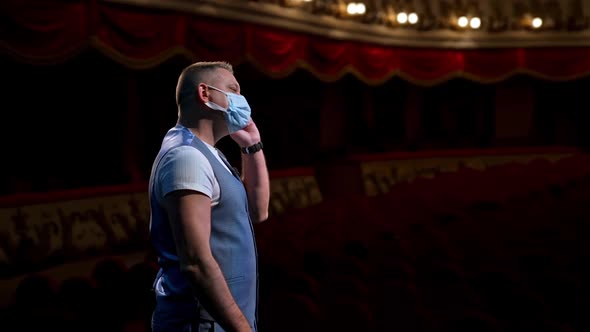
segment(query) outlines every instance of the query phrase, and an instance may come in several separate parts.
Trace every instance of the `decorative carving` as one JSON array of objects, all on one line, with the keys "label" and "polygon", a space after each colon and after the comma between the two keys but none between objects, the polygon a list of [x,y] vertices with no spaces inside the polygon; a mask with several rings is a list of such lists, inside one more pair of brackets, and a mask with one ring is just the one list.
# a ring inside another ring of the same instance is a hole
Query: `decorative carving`
[{"label": "decorative carving", "polygon": [[[572,46],[585,47],[590,46],[590,0],[239,0],[169,0],[164,2],[156,0],[102,0],[104,1],[173,10],[265,25],[340,39],[360,41],[388,45],[399,45],[415,47],[491,48],[506,47],[561,47]],[[351,4],[364,6],[359,14],[348,13],[347,9],[359,8]]]},{"label": "decorative carving", "polygon": [[[477,29],[492,32],[515,30],[531,29],[532,19],[537,17],[542,20],[542,30],[584,30],[590,28],[590,19],[587,12],[590,7],[590,0],[514,0],[510,1],[500,0],[313,0],[309,1],[299,0],[249,0],[253,2],[261,2],[301,9],[315,14],[326,15],[348,20],[352,20],[366,24],[385,25],[393,28],[410,27],[419,30],[450,29],[457,29],[456,19],[462,16],[478,18],[481,24]],[[408,13],[412,12],[418,14],[419,20],[415,24],[409,25],[398,22],[397,15],[401,12]],[[347,15],[347,6],[351,3],[364,3],[366,10],[362,15]]]}]

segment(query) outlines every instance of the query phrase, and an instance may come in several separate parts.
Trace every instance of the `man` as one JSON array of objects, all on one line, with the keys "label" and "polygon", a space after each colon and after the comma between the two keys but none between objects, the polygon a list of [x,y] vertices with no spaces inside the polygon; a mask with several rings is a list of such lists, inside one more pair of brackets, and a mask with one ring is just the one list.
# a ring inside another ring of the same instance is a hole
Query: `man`
[{"label": "man", "polygon": [[[268,216],[269,194],[269,179],[259,131],[250,116],[250,108],[245,98],[240,95],[240,88],[230,64],[223,62],[197,62],[185,68],[179,78],[176,93],[178,112],[178,123],[166,133],[160,150],[153,164],[149,185],[150,203],[150,237],[158,256],[160,270],[154,282],[156,305],[152,320],[152,331],[256,331],[258,291],[257,255],[252,223],[264,221]],[[217,141],[228,135],[240,146],[242,153],[242,176],[228,163],[223,154],[214,147]]]}]

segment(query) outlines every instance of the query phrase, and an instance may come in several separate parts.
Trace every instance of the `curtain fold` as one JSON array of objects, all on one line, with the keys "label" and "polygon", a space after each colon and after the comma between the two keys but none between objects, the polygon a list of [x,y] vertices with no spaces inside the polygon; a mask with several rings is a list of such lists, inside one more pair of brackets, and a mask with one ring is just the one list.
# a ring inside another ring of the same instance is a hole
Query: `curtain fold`
[{"label": "curtain fold", "polygon": [[348,72],[368,84],[379,84],[396,75],[422,85],[434,84],[455,77],[462,77],[485,83],[499,81],[512,75],[522,73],[550,80],[566,80],[590,75],[590,47],[489,49],[467,50],[395,47],[332,39],[247,23],[217,19],[170,11],[127,6],[93,0],[63,1],[52,0],[40,1],[27,1],[7,0],[2,6],[0,51],[23,61],[33,63],[55,63],[72,58],[87,46],[96,48],[117,61],[131,68],[147,68],[156,66],[176,55],[184,55],[194,60],[225,60],[235,64],[244,61],[251,61],[261,70],[271,76],[286,76],[297,68],[304,68],[325,81],[335,81]]},{"label": "curtain fold", "polygon": [[278,33],[275,31],[259,26],[245,25],[243,30],[247,41],[245,53],[259,64],[263,66],[263,70],[272,73],[290,72],[299,60],[303,60],[307,58],[308,40],[306,36],[290,32],[284,32]]},{"label": "curtain fold", "polygon": [[27,1],[8,0],[0,6],[0,51],[11,54],[15,57],[24,61],[38,63],[48,63],[56,61],[62,61],[76,55],[87,45],[89,33],[88,7],[85,3],[77,1],[60,2],[54,1]]}]

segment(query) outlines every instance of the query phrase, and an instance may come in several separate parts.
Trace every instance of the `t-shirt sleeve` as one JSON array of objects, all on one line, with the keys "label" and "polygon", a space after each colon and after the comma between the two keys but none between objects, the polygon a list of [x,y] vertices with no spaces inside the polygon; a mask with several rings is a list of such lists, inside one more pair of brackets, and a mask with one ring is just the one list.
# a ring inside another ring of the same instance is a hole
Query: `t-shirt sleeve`
[{"label": "t-shirt sleeve", "polygon": [[197,191],[211,198],[213,197],[213,192],[214,174],[211,165],[202,152],[191,146],[180,146],[169,151],[161,162],[158,176],[160,187],[160,197],[164,197],[171,192],[178,190],[192,190]]}]

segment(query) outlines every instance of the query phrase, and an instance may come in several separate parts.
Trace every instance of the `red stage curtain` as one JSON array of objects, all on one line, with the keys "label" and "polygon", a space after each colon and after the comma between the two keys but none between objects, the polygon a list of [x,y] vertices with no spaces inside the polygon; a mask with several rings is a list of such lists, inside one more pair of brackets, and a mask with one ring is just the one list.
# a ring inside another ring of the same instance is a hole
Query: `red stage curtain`
[{"label": "red stage curtain", "polygon": [[287,75],[298,67],[308,70],[324,81],[333,81],[350,72],[368,84],[379,84],[396,75],[418,84],[432,84],[456,77],[462,77],[481,82],[496,82],[517,73],[523,73],[551,80],[566,80],[590,75],[590,47],[459,50],[391,47],[348,41],[336,40],[247,23],[200,17],[191,14],[126,6],[92,0],[49,1],[29,0],[9,0],[2,5],[2,15],[0,51],[30,63],[51,63],[71,58],[88,46],[96,48],[117,61],[131,68],[146,68],[158,65],[175,55],[182,54],[192,59],[205,60],[222,59],[235,64],[249,60],[269,75],[278,77]]}]

